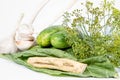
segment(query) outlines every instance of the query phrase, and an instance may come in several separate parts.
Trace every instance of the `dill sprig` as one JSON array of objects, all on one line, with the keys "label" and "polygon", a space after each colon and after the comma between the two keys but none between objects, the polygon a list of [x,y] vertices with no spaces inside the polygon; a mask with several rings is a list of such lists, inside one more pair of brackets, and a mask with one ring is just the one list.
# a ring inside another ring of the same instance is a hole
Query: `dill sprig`
[{"label": "dill sprig", "polygon": [[94,7],[94,5],[92,2],[88,1],[87,0],[85,4],[82,3],[82,6],[84,6],[84,9],[77,9],[70,13],[66,12],[63,17],[64,17],[63,25],[66,26],[70,27],[71,28],[66,28],[67,31],[69,35],[68,35],[66,39],[67,41],[71,46],[74,54],[77,58],[78,59],[84,59],[95,56],[103,55],[107,56],[110,61],[116,66],[120,66],[120,30],[120,11],[114,7],[114,1],[103,0],[103,1],[100,6]]}]

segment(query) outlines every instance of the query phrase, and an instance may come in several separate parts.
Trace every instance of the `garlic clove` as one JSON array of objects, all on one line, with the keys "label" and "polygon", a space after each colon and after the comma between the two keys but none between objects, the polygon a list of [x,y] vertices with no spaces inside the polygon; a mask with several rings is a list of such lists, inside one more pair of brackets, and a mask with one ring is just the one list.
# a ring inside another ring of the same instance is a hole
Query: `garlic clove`
[{"label": "garlic clove", "polygon": [[33,46],[34,45],[34,41],[16,41],[16,45],[19,50],[26,50]]}]

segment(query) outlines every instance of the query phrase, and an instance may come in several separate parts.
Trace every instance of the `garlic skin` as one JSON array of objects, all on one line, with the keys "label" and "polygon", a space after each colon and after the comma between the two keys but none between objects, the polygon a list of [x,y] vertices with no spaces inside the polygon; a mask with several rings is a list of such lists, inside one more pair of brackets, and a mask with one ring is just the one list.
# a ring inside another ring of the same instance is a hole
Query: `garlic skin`
[{"label": "garlic skin", "polygon": [[33,36],[34,31],[32,27],[32,26],[25,24],[21,24],[21,26],[20,24],[16,30],[15,39],[15,43],[18,49],[24,51],[22,50],[27,50],[28,49],[34,45],[35,40]]},{"label": "garlic skin", "polygon": [[6,54],[18,52],[16,51],[18,50],[16,45],[15,44],[14,40],[13,35],[9,35],[11,36],[7,36],[9,37],[4,39],[0,42],[0,54]]}]

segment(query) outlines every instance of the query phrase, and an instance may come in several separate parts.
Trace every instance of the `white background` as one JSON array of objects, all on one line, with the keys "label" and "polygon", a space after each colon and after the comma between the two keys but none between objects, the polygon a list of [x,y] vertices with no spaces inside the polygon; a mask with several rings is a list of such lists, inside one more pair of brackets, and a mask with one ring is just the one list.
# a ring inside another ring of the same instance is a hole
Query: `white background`
[{"label": "white background", "polygon": [[[15,27],[16,24],[18,19],[22,12],[23,14],[24,12],[25,16],[23,20],[22,23],[24,23],[28,24],[31,18],[31,17],[36,11],[43,0],[0,0],[0,41],[2,40],[8,36],[14,31]],[[12,62],[2,59],[0,59],[0,80],[81,80],[78,78],[68,78],[55,77],[49,76],[45,74],[41,74],[30,70],[22,66],[16,64]],[[36,33],[40,32],[41,30],[50,25],[60,23],[60,20],[59,20],[56,22],[55,23],[56,17],[63,9],[65,11],[66,6],[67,6],[73,2],[73,0],[50,0],[50,1],[44,9],[43,7],[43,9],[38,16],[33,25],[35,32]],[[84,0],[78,0],[78,1],[72,8],[72,9],[79,8],[80,6],[79,2],[86,1]],[[120,9],[120,0],[115,0],[115,4],[118,9]],[[100,0],[90,0],[97,4]],[[90,80],[95,80],[93,79],[89,79]],[[85,79],[85,80],[89,80],[87,79]],[[70,10],[69,8],[68,10]]]},{"label": "white background", "polygon": [[[0,34],[3,34],[1,35],[0,36],[0,40],[3,39],[11,33],[15,28],[15,26],[19,17],[23,12],[25,16],[22,22],[28,24],[32,16],[36,11],[37,9],[38,11],[39,5],[45,0],[0,0]],[[36,33],[40,32],[41,30],[49,25],[53,24],[55,21],[56,17],[61,11],[65,11],[64,9],[75,0],[50,0],[50,1],[40,13],[37,17],[33,25],[34,28]],[[86,0],[77,0],[78,2],[74,5],[72,9],[78,8],[79,7],[80,9],[80,2],[84,2]],[[116,7],[120,9],[120,0],[115,0]],[[97,4],[97,3],[101,1],[102,0],[90,0],[92,1]]]}]

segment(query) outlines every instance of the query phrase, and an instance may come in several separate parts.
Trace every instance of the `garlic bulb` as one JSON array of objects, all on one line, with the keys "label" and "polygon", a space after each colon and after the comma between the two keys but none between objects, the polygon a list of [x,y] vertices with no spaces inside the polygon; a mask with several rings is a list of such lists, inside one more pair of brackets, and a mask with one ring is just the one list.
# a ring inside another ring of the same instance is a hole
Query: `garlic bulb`
[{"label": "garlic bulb", "polygon": [[15,43],[18,49],[21,50],[25,50],[30,48],[34,43],[34,37],[32,36],[34,32],[32,27],[25,24],[21,24],[23,25],[19,25],[17,31],[16,29],[15,39]]},{"label": "garlic bulb", "polygon": [[18,23],[15,35],[15,43],[18,49],[20,50],[24,50],[28,49],[32,46],[34,45],[35,39],[33,36],[34,31],[33,28],[32,24],[33,24],[36,18],[39,13],[49,1],[50,0],[45,0],[41,3],[43,4],[40,4],[39,8],[32,17],[32,19],[31,19],[29,24],[21,24],[22,18],[23,20],[23,14],[22,16]]},{"label": "garlic bulb", "polygon": [[33,33],[34,33],[32,25],[37,16],[42,9],[43,7],[44,9],[44,6],[50,1],[48,0],[44,0],[42,3],[41,5],[40,3],[39,10],[36,12],[35,13],[31,20],[30,19],[30,24],[26,25],[28,24],[21,24],[22,18],[23,20],[24,15],[21,15],[19,20],[17,22],[16,28],[13,32],[12,34],[11,32],[11,35],[7,37],[8,38],[2,40],[0,43],[0,53],[3,54],[14,53],[18,51],[18,48],[20,50],[24,50],[29,49],[33,44],[34,46],[34,40]]}]

